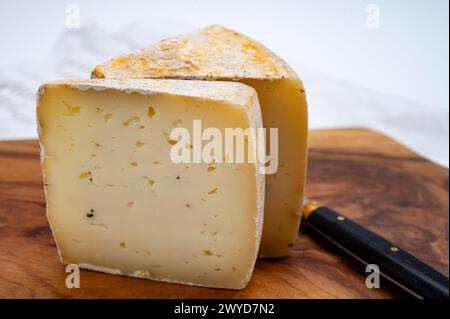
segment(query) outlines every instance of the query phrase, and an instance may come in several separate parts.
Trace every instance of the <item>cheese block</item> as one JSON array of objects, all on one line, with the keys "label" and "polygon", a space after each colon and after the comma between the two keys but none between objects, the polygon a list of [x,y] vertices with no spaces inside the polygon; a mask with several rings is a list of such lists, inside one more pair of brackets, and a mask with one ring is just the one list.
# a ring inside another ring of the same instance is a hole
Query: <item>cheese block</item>
[{"label": "cheese block", "polygon": [[[193,135],[193,120],[200,120],[203,128],[214,127],[222,132],[227,128],[254,129],[263,126],[256,92],[250,87],[239,83],[167,80],[71,80],[44,84],[38,92],[37,113],[42,163],[47,203],[47,216],[63,262],[77,264],[83,268],[110,273],[182,284],[238,289],[245,287],[249,280],[256,260],[261,236],[264,201],[264,175],[258,173],[258,165],[247,161],[243,163],[175,163],[171,156],[171,150],[182,141],[172,139],[172,129],[182,126]],[[249,153],[257,150],[257,144],[254,135],[248,135]],[[190,149],[192,145],[181,146]]]},{"label": "cheese block", "polygon": [[[266,176],[266,188],[265,219],[260,253],[261,257],[278,257],[285,256],[297,237],[299,226],[306,170],[307,132],[307,105],[304,86],[293,70],[281,59],[259,43],[235,31],[219,26],[209,26],[193,33],[167,39],[132,53],[118,57],[97,66],[92,72],[92,76],[96,78],[162,78],[223,81],[238,81],[251,86],[257,91],[262,112],[264,127],[278,129],[278,169],[276,173]],[[267,138],[267,144],[271,139]]]}]

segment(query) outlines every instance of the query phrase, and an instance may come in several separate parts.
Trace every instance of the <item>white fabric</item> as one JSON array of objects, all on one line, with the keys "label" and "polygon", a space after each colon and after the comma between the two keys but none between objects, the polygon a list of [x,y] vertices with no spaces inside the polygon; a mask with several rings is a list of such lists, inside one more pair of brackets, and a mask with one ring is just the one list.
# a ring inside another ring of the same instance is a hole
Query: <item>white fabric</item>
[{"label": "white fabric", "polygon": [[[303,80],[307,91],[309,106],[311,128],[347,127],[368,127],[384,133],[394,138],[420,154],[440,164],[449,167],[449,131],[448,110],[437,109],[373,91],[323,75],[303,67],[295,61],[288,61],[294,68]],[[39,85],[47,81],[79,77],[85,78],[90,76],[90,72],[93,66],[107,59],[140,47],[164,37],[167,31],[150,30],[134,25],[113,33],[91,24],[76,30],[66,29],[46,58],[39,65],[23,63],[0,69],[0,139],[36,138],[35,113],[35,93]]]}]

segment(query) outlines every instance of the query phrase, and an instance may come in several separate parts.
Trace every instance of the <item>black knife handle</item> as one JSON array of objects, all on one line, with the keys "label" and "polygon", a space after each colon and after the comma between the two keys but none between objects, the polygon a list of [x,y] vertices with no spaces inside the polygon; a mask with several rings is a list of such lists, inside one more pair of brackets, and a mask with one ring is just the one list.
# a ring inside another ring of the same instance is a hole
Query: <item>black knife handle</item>
[{"label": "black knife handle", "polygon": [[370,231],[346,217],[326,207],[317,206],[313,206],[305,207],[303,211],[303,215],[306,220],[308,225],[314,230],[331,241],[354,257],[366,264],[374,264],[379,267],[381,275],[388,279],[417,297],[428,299],[449,299],[449,279],[412,255],[378,235]]}]

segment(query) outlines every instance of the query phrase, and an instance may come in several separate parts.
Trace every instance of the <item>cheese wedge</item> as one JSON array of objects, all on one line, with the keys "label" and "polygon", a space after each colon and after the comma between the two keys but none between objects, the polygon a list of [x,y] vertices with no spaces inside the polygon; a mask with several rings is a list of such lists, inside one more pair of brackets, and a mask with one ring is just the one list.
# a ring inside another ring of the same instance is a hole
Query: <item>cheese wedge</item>
[{"label": "cheese wedge", "polygon": [[[255,128],[263,126],[256,91],[241,83],[165,80],[72,80],[46,84],[41,87],[38,94],[37,111],[42,164],[47,202],[47,215],[63,262],[77,264],[83,268],[110,273],[183,284],[238,289],[245,287],[249,280],[256,260],[261,235],[264,199],[264,175],[258,174],[257,164],[245,162],[240,164],[218,163],[174,163],[170,156],[170,149],[179,142],[171,139],[171,130],[178,126],[187,128],[191,133],[194,120],[200,119],[203,127],[216,127],[222,132],[227,128]],[[248,139],[249,152],[257,149],[257,143],[251,134]]]},{"label": "cheese wedge", "polygon": [[[257,91],[262,112],[264,127],[278,129],[278,170],[275,174],[266,176],[266,186],[265,219],[260,253],[261,257],[278,257],[285,256],[297,237],[299,226],[306,172],[307,132],[307,104],[303,84],[293,70],[281,59],[259,43],[235,31],[219,26],[210,26],[193,33],[167,39],[130,54],[124,55],[99,65],[92,72],[92,77],[97,78],[164,78],[198,80],[237,81],[250,85]],[[267,144],[271,139],[267,138]]]}]

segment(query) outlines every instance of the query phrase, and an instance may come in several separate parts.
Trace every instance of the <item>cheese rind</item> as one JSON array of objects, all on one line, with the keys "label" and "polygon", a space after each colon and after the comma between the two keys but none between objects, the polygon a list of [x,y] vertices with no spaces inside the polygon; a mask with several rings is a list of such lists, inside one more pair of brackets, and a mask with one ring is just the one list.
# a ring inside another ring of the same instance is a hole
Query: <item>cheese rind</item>
[{"label": "cheese rind", "polygon": [[278,170],[275,174],[266,176],[266,192],[265,217],[260,253],[260,257],[280,257],[285,256],[297,237],[300,222],[306,171],[307,145],[307,105],[305,91],[303,84],[291,67],[275,54],[259,43],[233,30],[220,26],[214,25],[192,33],[166,39],[129,54],[118,57],[96,66],[92,73],[93,78],[116,78],[120,79],[139,78],[166,78],[192,80],[238,81],[253,87],[257,91],[261,107],[264,128],[277,128],[279,140]]},{"label": "cheese rind", "polygon": [[259,43],[233,30],[217,25],[206,27],[195,32],[166,39],[126,55],[121,56],[96,66],[92,72],[92,77],[97,78],[158,78],[212,80],[229,79],[239,80],[246,79],[275,80],[289,78],[298,78],[290,66],[279,57]]},{"label": "cheese rind", "polygon": [[[62,262],[79,264],[82,268],[142,278],[193,285],[237,289],[245,287],[249,280],[254,266],[261,236],[264,201],[264,176],[257,174],[257,163],[230,164],[175,164],[169,159],[171,144],[166,135],[175,127],[180,126],[191,131],[192,121],[200,118],[204,127],[216,127],[222,131],[227,127],[256,128],[262,125],[257,95],[251,87],[237,83],[165,80],[72,80],[46,84],[39,89],[37,112],[44,181],[46,186],[47,214]],[[248,143],[256,151],[257,143],[251,136]],[[215,170],[207,169],[213,165]]]}]

